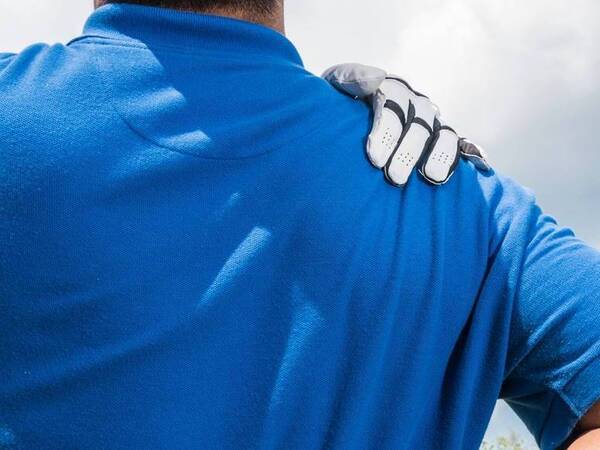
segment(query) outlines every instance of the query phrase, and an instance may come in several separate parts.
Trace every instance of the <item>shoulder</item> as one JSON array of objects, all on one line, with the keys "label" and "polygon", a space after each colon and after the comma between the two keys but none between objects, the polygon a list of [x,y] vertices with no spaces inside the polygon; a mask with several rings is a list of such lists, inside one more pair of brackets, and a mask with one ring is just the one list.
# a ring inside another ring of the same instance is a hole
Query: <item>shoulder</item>
[{"label": "shoulder", "polygon": [[[51,121],[53,116],[63,110],[61,106],[67,104],[75,91],[74,87],[82,81],[87,70],[81,52],[72,49],[62,44],[51,45],[39,43],[28,47],[18,54],[12,54],[0,59],[0,99],[3,106],[0,110],[0,121],[4,124],[4,128],[19,127],[19,123],[26,123],[28,118],[34,119],[41,122]],[[43,121],[40,115],[44,112]]]},{"label": "shoulder", "polygon": [[82,150],[93,138],[103,117],[108,115],[108,110],[101,98],[101,86],[96,77],[93,60],[86,52],[63,45],[34,44],[19,53],[0,58],[0,172],[3,176],[0,191],[7,192],[11,189],[25,189],[22,173],[26,170],[28,182],[40,184],[45,179],[59,180],[64,178],[64,174],[75,169],[88,155]]},{"label": "shoulder", "polygon": [[84,51],[61,44],[50,45],[39,42],[26,48],[18,54],[0,55],[0,124],[0,144],[6,152],[6,145],[22,138],[26,141],[20,144],[45,145],[50,141],[58,139],[61,132],[72,132],[77,123],[89,122],[89,112],[99,107],[99,87],[94,70],[94,64],[91,55]]},{"label": "shoulder", "polygon": [[472,190],[471,195],[477,196],[481,216],[486,219],[489,232],[490,253],[495,254],[501,246],[509,247],[517,253],[517,246],[523,251],[543,213],[537,202],[534,192],[509,176],[495,170],[484,172],[477,169],[470,163],[462,161],[455,175],[459,184],[467,184],[458,195],[457,201],[460,202],[460,197],[468,195],[467,191]]},{"label": "shoulder", "polygon": [[[61,63],[68,50],[67,46],[60,44],[50,45],[43,43],[36,43],[27,47],[19,53],[0,53],[0,84],[4,90],[17,83],[23,83],[24,81],[35,82],[38,77],[42,77],[46,75],[50,75],[61,68]],[[32,74],[37,78],[30,78]]]},{"label": "shoulder", "polygon": [[50,45],[43,43],[38,43],[29,46],[19,53],[15,54],[0,54],[0,94],[6,97],[18,93],[19,101],[23,102],[24,93],[31,99],[59,90],[62,86],[67,86],[69,82],[85,73],[90,59],[86,52],[80,49],[61,44]]}]

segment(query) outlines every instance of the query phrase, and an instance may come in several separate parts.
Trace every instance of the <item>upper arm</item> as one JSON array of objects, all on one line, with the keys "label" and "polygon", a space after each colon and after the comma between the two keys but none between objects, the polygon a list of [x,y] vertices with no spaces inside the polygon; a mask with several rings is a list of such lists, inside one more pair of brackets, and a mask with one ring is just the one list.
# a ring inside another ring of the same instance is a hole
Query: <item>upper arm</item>
[{"label": "upper arm", "polygon": [[522,226],[519,238],[511,238],[503,245],[506,258],[511,258],[517,273],[508,292],[513,303],[510,322],[509,341],[504,383],[501,394],[525,422],[543,449],[555,448],[566,440],[578,422],[600,397],[600,253],[575,237],[570,230],[559,227],[551,217],[544,215],[532,199],[520,198],[524,204],[514,205],[515,211],[524,211],[513,226]]}]

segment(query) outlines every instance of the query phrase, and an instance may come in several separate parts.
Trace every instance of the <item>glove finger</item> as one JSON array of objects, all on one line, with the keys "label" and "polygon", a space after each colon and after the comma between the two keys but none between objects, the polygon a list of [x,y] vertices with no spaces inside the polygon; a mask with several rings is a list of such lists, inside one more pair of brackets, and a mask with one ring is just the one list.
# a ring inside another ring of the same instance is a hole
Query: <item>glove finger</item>
[{"label": "glove finger", "polygon": [[478,169],[483,171],[487,171],[491,170],[491,165],[489,164],[487,155],[483,148],[479,146],[464,138],[459,138],[459,149],[462,156],[466,159],[472,162]]},{"label": "glove finger", "polygon": [[391,101],[387,101],[382,92],[378,91],[373,97],[373,107],[374,113],[373,128],[368,138],[367,145],[367,154],[370,161],[376,168],[383,168],[388,161],[401,137],[405,122],[404,112],[399,109],[398,105]]},{"label": "glove finger", "polygon": [[402,186],[406,184],[413,170],[417,164],[425,150],[431,135],[431,131],[419,123],[413,123],[410,127],[401,141],[397,149],[390,159],[385,167],[385,174],[388,180],[395,185]]},{"label": "glove finger", "polygon": [[382,168],[387,164],[401,137],[408,118],[409,108],[414,95],[401,80],[387,78],[383,82],[373,97],[374,116],[373,127],[367,142],[367,152],[369,159],[374,166]]},{"label": "glove finger", "polygon": [[434,184],[444,184],[449,180],[453,173],[459,160],[458,137],[454,131],[449,127],[435,127],[439,129],[434,134],[426,153],[424,157],[424,162],[420,170],[420,172],[426,180]]},{"label": "glove finger", "polygon": [[375,67],[352,63],[347,63],[334,66],[328,69],[323,73],[322,77],[339,90],[355,97],[364,98],[375,93],[385,79],[387,74],[384,70]]}]

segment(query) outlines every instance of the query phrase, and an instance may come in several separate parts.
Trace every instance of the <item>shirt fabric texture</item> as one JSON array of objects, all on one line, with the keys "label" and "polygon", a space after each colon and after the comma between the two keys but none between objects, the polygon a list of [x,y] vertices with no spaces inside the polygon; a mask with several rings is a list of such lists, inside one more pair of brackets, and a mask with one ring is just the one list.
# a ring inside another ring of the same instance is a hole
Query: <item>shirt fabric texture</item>
[{"label": "shirt fabric texture", "polygon": [[368,162],[363,151],[371,120],[368,106],[342,94],[306,70],[294,46],[281,34],[261,26],[226,18],[136,5],[114,4],[97,9],[88,19],[83,34],[65,45],[34,44],[18,54],[0,54],[0,448],[47,449],[215,448],[306,449],[474,449],[479,446],[497,398],[503,396],[524,420],[544,450],[556,448],[600,394],[600,255],[542,213],[530,191],[496,173],[481,173],[463,160],[448,184],[432,188],[415,174],[403,190],[390,186]]}]

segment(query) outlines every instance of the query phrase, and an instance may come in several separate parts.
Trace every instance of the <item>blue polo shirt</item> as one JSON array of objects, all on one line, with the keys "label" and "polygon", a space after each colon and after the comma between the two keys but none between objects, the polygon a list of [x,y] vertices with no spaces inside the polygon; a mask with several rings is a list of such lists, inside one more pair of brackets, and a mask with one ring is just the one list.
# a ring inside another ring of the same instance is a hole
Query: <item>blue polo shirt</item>
[{"label": "blue polo shirt", "polygon": [[205,15],[132,5],[109,5],[92,13],[81,36],[64,45],[37,44],[0,58],[0,449],[93,449],[473,449],[479,446],[497,398],[504,396],[525,421],[544,449],[552,449],[565,439],[581,415],[600,397],[600,255],[543,214],[528,190],[496,173],[483,174],[464,161],[448,185],[432,188],[415,175],[404,190],[389,186],[363,155],[371,116],[366,105],[343,95],[305,69],[294,46],[278,32],[253,24]]}]

